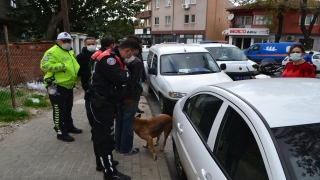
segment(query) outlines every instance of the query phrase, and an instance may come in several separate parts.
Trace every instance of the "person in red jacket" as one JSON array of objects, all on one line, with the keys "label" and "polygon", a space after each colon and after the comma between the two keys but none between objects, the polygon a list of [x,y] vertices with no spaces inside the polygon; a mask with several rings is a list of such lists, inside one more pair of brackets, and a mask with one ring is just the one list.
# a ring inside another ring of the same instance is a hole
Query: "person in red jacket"
[{"label": "person in red jacket", "polygon": [[307,77],[314,78],[315,76],[315,74],[313,66],[309,63],[302,59],[303,58],[305,54],[305,50],[302,44],[300,44],[296,43],[298,44],[293,44],[290,48],[288,54],[290,58],[293,61],[288,62],[285,66],[284,70],[281,76],[282,77]]}]

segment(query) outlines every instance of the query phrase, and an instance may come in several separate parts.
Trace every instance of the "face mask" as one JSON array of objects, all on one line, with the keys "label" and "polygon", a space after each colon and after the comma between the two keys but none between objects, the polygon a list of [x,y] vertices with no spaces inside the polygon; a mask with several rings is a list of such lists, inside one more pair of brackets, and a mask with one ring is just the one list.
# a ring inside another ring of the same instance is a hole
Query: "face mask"
[{"label": "face mask", "polygon": [[67,43],[63,44],[62,43],[61,48],[65,50],[70,50],[71,48],[71,44]]},{"label": "face mask", "polygon": [[88,47],[87,45],[87,50],[91,52],[95,52],[96,50],[96,45],[89,45]]},{"label": "face mask", "polygon": [[135,56],[132,55],[130,58],[125,58],[124,62],[127,64],[128,64],[135,59]]},{"label": "face mask", "polygon": [[297,61],[301,59],[301,55],[303,54],[299,53],[293,53],[291,54],[290,55],[290,59],[293,61]]}]

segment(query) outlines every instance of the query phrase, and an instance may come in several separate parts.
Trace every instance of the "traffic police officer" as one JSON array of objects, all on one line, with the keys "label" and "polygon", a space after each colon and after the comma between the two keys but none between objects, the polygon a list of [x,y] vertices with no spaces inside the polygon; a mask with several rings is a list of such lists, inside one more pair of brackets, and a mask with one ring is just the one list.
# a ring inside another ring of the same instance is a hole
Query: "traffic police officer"
[{"label": "traffic police officer", "polygon": [[140,47],[136,41],[131,39],[127,39],[120,45],[105,51],[97,57],[93,64],[92,71],[92,76],[89,82],[89,88],[90,94],[89,98],[90,102],[90,108],[94,117],[93,126],[93,130],[95,134],[93,140],[97,147],[97,153],[98,155],[104,170],[104,178],[110,180],[116,179],[129,180],[132,178],[117,171],[114,164],[112,152],[115,148],[114,133],[114,117],[116,109],[116,105],[122,101],[126,92],[126,85],[130,80],[130,73],[124,64],[124,59],[130,59],[139,53]]}]

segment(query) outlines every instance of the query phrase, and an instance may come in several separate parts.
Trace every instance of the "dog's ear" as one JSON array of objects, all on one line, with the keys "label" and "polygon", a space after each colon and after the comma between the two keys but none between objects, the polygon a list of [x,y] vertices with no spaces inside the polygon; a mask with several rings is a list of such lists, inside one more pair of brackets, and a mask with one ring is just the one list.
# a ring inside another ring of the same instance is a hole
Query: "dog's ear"
[{"label": "dog's ear", "polygon": [[139,114],[135,117],[141,118],[141,114]]}]

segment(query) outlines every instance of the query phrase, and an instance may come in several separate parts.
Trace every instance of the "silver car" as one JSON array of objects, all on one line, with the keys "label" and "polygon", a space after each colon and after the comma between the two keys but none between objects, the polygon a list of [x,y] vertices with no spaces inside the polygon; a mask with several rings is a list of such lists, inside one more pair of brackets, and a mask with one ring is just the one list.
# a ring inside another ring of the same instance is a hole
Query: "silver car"
[{"label": "silver car", "polygon": [[199,180],[222,180],[226,179],[243,180],[320,180],[320,91],[320,80],[313,78],[271,78],[269,79],[257,79],[245,81],[237,81],[201,87],[193,91],[176,103],[173,114],[173,127],[172,132],[175,161],[180,179]]}]

